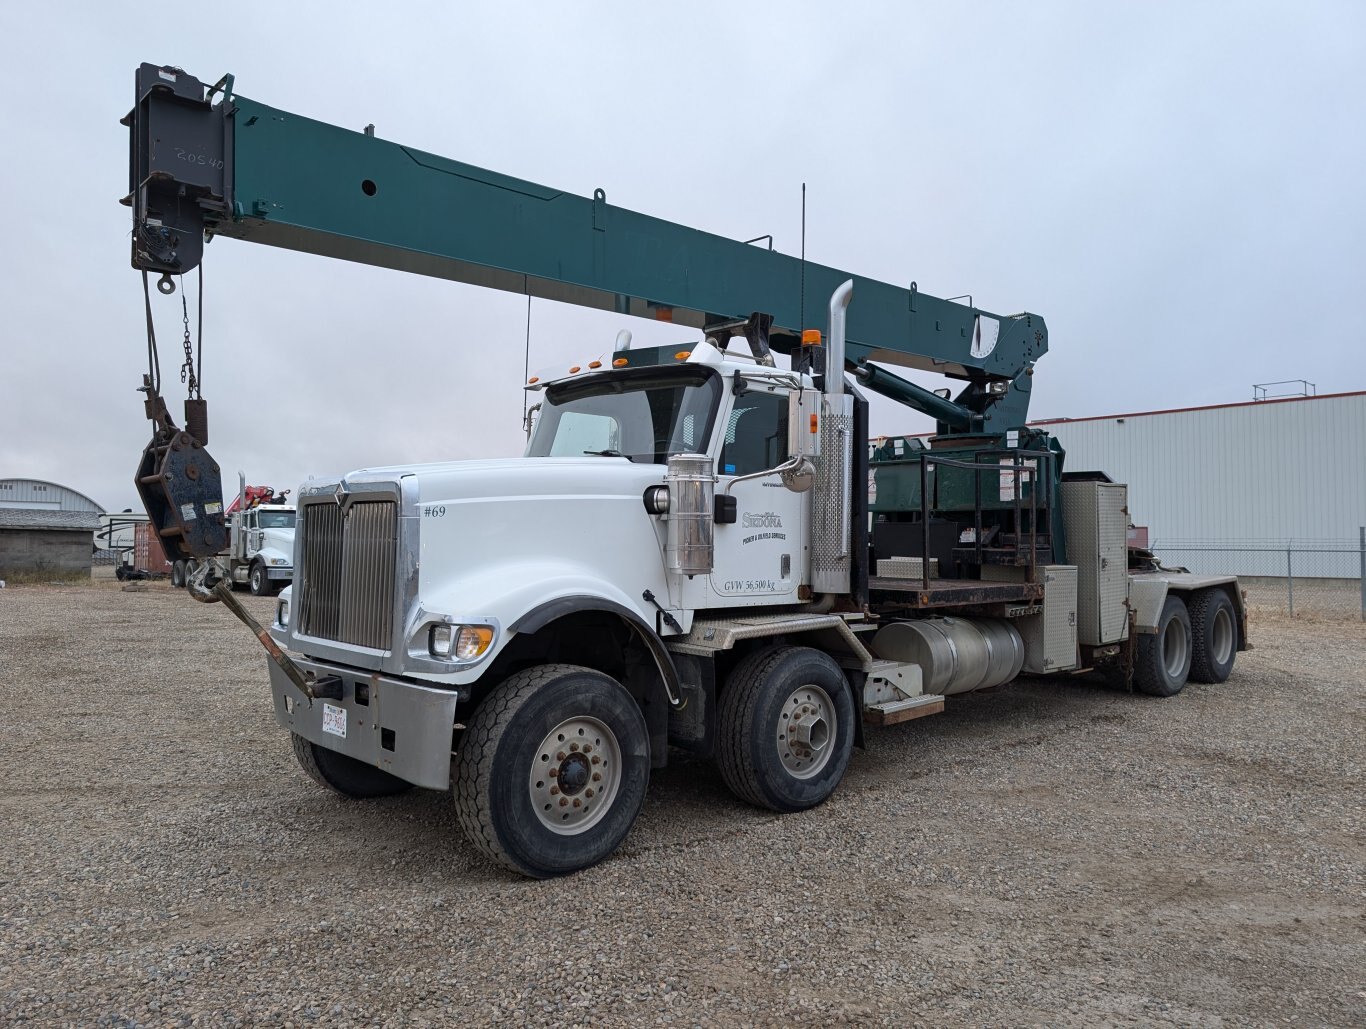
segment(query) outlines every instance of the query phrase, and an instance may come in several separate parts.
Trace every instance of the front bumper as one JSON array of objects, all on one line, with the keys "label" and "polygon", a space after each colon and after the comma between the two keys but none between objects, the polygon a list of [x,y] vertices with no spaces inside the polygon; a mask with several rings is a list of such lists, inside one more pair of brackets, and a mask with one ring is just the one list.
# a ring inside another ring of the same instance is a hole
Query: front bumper
[{"label": "front bumper", "polygon": [[[276,717],[281,726],[319,746],[341,753],[422,787],[441,790],[449,789],[455,711],[460,699],[459,690],[436,688],[322,662],[294,657],[295,664],[318,677],[337,676],[342,683],[340,700],[316,699],[311,704],[274,661],[268,661]],[[335,709],[344,711],[345,737],[323,730],[325,705],[332,709],[331,725],[340,721]]]},{"label": "front bumper", "polygon": [[267,572],[268,578],[273,580],[282,579],[293,579],[293,570],[292,566],[267,566]]}]

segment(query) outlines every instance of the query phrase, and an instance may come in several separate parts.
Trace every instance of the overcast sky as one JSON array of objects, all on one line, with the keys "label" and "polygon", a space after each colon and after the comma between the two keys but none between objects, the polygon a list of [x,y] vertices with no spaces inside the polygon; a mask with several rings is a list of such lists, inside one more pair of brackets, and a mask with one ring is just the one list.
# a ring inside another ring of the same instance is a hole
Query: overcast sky
[{"label": "overcast sky", "polygon": [[[800,249],[800,183],[808,182],[808,258],[945,297],[969,293],[989,311],[1036,311],[1048,320],[1051,348],[1035,375],[1033,417],[1080,416],[1251,399],[1252,383],[1305,377],[1325,392],[1366,389],[1361,286],[1366,250],[1366,3],[741,3],[235,4],[230,7],[51,2],[0,9],[0,119],[4,273],[0,280],[0,475],[57,480],[114,511],[137,505],[131,477],[150,433],[136,388],[145,365],[141,282],[128,264],[127,131],[117,123],[131,104],[138,63],[176,64],[207,82],[232,71],[241,95],[356,130],[373,121],[381,137],[582,195],[605,187],[611,203],[739,239],[771,232],[786,253]],[[526,298],[223,239],[207,251],[204,379],[214,454],[231,489],[238,469],[277,488],[371,464],[520,453]],[[532,368],[599,355],[623,326],[645,345],[675,341],[681,330],[535,301],[531,313]],[[156,303],[166,392],[178,412],[179,298]],[[925,424],[891,403],[877,403],[875,433],[919,431]]]}]

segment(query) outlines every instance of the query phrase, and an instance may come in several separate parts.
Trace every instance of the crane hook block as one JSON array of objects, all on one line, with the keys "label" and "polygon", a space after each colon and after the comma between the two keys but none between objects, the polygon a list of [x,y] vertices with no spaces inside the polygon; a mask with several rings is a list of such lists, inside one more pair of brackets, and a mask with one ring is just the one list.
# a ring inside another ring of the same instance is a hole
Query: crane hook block
[{"label": "crane hook block", "polygon": [[161,541],[168,560],[210,557],[226,549],[228,541],[220,469],[200,442],[189,433],[172,427],[158,429],[142,455],[135,482],[151,523]]}]

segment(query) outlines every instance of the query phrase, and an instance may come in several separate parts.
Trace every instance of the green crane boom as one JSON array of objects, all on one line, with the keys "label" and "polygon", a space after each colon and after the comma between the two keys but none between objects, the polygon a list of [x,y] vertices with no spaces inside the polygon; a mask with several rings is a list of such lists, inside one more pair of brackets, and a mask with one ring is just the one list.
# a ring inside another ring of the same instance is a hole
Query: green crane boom
[{"label": "green crane boom", "polygon": [[134,212],[132,263],[141,270],[179,276],[199,265],[206,235],[225,236],[704,329],[761,312],[772,316],[771,345],[782,353],[796,351],[803,326],[840,282],[853,278],[856,298],[848,313],[846,357],[853,367],[871,360],[942,373],[968,382],[953,404],[888,373],[864,376],[865,385],[933,415],[947,428],[1001,433],[1026,423],[1032,367],[1047,349],[1045,320],[1031,313],[1003,316],[895,286],[613,206],[601,188],[588,198],[514,178],[280,110],[234,94],[231,75],[211,87],[178,69],[142,64],[136,75],[136,105],[124,121],[132,130],[129,204]]}]

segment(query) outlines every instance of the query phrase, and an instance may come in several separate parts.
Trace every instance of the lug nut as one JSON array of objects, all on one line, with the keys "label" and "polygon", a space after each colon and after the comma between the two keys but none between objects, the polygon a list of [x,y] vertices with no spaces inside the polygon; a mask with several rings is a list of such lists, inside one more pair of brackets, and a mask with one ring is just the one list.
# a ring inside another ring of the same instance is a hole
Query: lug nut
[{"label": "lug nut", "polygon": [[592,746],[585,744],[582,749],[584,754],[589,754],[592,750]]},{"label": "lug nut", "polygon": [[567,754],[563,751],[559,751],[556,756],[558,761],[563,762],[567,758]]},{"label": "lug nut", "polygon": [[553,778],[557,777],[558,773],[558,768],[553,767],[548,770],[549,777]]},{"label": "lug nut", "polygon": [[594,795],[594,790],[590,787],[585,790],[585,796],[591,799]]},{"label": "lug nut", "polygon": [[567,798],[562,797],[559,802],[559,806],[563,807],[568,805],[569,802]]},{"label": "lug nut", "polygon": [[553,795],[558,795],[560,791],[558,785],[551,785],[549,792]]},{"label": "lug nut", "polygon": [[578,797],[573,800],[573,807],[577,808],[581,807],[581,801]]},{"label": "lug nut", "polygon": [[572,752],[576,752],[580,750],[580,747],[578,743],[572,743],[570,749]]},{"label": "lug nut", "polygon": [[595,755],[591,758],[591,762],[594,766],[601,762],[601,758]]},{"label": "lug nut", "polygon": [[595,771],[592,775],[592,781],[601,781],[602,777],[601,773]]}]

